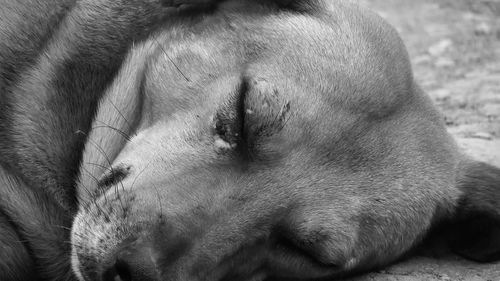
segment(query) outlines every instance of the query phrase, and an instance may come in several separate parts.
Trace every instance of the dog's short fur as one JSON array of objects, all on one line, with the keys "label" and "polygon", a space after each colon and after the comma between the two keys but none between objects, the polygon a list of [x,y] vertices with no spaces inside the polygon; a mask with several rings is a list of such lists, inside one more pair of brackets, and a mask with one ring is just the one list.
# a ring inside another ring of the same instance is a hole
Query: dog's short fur
[{"label": "dog's short fur", "polygon": [[428,97],[415,85],[406,51],[397,33],[376,15],[345,1],[272,1],[229,0],[224,2],[203,0],[63,1],[36,0],[16,2],[4,0],[0,9],[0,249],[0,280],[107,280],[285,280],[333,278],[389,264],[414,248],[435,228],[449,237],[450,246],[460,255],[483,262],[500,258],[500,170],[461,155]]}]

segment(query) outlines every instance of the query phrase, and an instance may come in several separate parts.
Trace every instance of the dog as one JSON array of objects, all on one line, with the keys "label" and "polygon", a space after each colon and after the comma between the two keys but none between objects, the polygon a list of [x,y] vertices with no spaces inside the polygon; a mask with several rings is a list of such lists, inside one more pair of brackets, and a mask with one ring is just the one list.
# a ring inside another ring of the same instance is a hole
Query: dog
[{"label": "dog", "polygon": [[428,96],[415,84],[406,50],[397,33],[383,19],[347,1],[252,1],[248,0],[208,1],[161,1],[157,0],[45,2],[32,0],[25,3],[2,3],[1,45],[0,200],[0,280],[241,280],[330,280],[388,265],[413,250],[428,236],[438,230],[456,253],[473,260],[485,262],[499,259],[500,169],[471,159],[459,151]]}]

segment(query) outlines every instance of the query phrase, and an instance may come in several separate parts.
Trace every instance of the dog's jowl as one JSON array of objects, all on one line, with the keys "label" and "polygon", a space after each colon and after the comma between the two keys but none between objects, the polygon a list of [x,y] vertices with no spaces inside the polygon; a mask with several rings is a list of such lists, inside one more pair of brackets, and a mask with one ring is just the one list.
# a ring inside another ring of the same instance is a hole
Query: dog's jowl
[{"label": "dog's jowl", "polygon": [[440,114],[415,82],[405,47],[396,32],[377,16],[347,1],[261,1],[239,0],[217,1],[171,1],[149,0],[119,1],[31,1],[20,3],[5,0],[0,9],[0,250],[0,280],[132,280],[212,281],[233,280],[329,280],[387,265],[417,247],[433,230],[446,228],[445,237],[453,251],[472,260],[488,262],[500,257],[500,169],[462,155],[445,128]]}]

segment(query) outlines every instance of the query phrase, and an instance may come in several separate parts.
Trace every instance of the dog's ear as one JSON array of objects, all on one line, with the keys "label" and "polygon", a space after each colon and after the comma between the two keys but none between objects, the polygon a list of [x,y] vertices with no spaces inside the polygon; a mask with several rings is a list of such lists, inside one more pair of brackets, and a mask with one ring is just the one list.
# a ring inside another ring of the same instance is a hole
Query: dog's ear
[{"label": "dog's ear", "polygon": [[130,139],[141,117],[140,113],[142,104],[142,88],[146,69],[152,54],[157,46],[154,40],[133,47],[123,64],[121,69],[107,89],[100,101],[85,148],[82,157],[78,181],[78,198],[80,204],[88,202],[101,190],[96,183],[98,179],[105,182],[106,178],[101,177],[110,170],[111,163],[123,147]]},{"label": "dog's ear", "polygon": [[461,165],[457,180],[458,188],[462,191],[462,195],[458,203],[456,211],[450,224],[446,232],[449,245],[454,252],[468,259],[480,262],[490,262],[500,259],[500,169],[485,163],[470,161]]}]

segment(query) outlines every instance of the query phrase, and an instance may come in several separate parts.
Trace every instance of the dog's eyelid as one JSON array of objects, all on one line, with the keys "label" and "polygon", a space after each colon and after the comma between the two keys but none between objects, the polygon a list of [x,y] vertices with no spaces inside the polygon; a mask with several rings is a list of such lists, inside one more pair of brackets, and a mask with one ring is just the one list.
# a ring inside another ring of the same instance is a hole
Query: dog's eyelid
[{"label": "dog's eyelid", "polygon": [[243,111],[245,115],[245,130],[248,134],[249,142],[252,143],[263,137],[269,137],[281,131],[287,123],[290,117],[291,103],[276,85],[263,78],[257,78],[252,80],[247,89],[247,96],[245,99],[245,106]]},{"label": "dog's eyelid", "polygon": [[247,87],[245,80],[237,86],[237,90],[231,94],[227,102],[215,113],[214,131],[216,142],[217,143],[225,145],[218,145],[218,147],[223,147],[231,149],[245,147],[245,139],[246,135],[244,127],[245,123],[244,103]]}]

